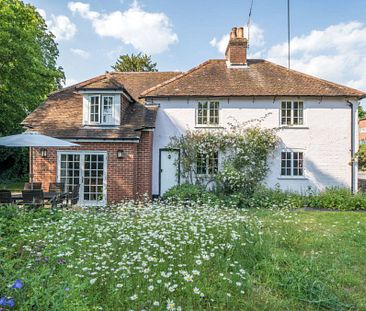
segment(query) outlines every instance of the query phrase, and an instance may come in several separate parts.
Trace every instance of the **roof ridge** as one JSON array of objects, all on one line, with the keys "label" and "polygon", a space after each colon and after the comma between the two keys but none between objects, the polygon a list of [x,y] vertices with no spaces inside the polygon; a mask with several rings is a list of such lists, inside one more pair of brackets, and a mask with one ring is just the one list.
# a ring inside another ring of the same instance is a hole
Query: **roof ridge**
[{"label": "roof ridge", "polygon": [[163,74],[167,73],[171,74],[172,73],[182,73],[182,71],[159,71],[151,72],[153,71],[145,72],[141,71],[137,72],[131,71],[124,72],[120,71],[113,71],[108,73],[115,74],[159,74],[163,73]]},{"label": "roof ridge", "polygon": [[205,66],[211,62],[217,60],[211,59],[208,60],[196,66],[185,72],[183,72],[180,74],[172,78],[154,86],[146,90],[140,94],[139,98],[145,97],[147,94],[159,88],[167,85],[186,76],[199,69]]},{"label": "roof ridge", "polygon": [[315,79],[332,85],[339,88],[346,89],[351,90],[349,91],[354,91],[363,95],[366,95],[363,91],[347,86],[334,82],[328,80],[309,74],[293,69],[289,69],[282,65],[266,60],[267,59],[262,59],[263,61],[280,68],[283,69],[291,71],[296,74],[313,79]]}]

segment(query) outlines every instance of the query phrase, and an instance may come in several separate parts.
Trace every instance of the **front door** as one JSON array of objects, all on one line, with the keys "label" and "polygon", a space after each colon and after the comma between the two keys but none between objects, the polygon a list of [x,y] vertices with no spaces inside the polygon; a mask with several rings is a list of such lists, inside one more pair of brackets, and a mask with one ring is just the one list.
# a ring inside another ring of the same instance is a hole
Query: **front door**
[{"label": "front door", "polygon": [[159,185],[159,193],[161,196],[168,190],[174,186],[179,184],[180,180],[179,171],[179,162],[180,154],[179,150],[171,149],[160,149],[160,162]]},{"label": "front door", "polygon": [[79,196],[79,205],[106,205],[106,153],[100,152],[84,152],[58,152],[58,172],[57,177],[58,181],[64,183],[67,191],[71,192],[75,185],[80,185]]}]

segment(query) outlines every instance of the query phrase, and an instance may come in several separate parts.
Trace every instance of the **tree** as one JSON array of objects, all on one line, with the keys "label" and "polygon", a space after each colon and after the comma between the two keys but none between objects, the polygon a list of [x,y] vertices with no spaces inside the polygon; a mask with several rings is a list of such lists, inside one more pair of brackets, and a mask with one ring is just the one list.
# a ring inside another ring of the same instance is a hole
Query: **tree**
[{"label": "tree", "polygon": [[[61,67],[57,67],[58,49],[54,39],[54,35],[47,30],[47,26],[44,20],[32,5],[26,4],[19,0],[0,0],[0,117],[0,136],[21,132],[22,128],[20,124],[27,114],[35,109],[38,105],[44,101],[49,93],[61,87],[61,83],[64,79],[64,74]],[[1,149],[0,154],[0,167],[17,166],[19,155],[19,150],[7,150]]]},{"label": "tree", "polygon": [[118,58],[115,65],[111,66],[114,70],[122,72],[156,72],[158,71],[156,67],[158,63],[153,63],[150,56],[146,54],[139,53],[136,55],[134,55],[133,52],[130,56],[129,54],[122,55]]},{"label": "tree", "polygon": [[361,103],[358,107],[358,115],[359,119],[361,119],[365,117],[365,110],[364,112],[362,105],[361,107]]}]

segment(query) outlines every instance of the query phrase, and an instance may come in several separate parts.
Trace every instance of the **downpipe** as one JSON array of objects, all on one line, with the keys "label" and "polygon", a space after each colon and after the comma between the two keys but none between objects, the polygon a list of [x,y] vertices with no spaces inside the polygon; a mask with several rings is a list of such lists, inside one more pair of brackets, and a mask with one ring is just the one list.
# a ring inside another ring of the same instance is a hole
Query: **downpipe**
[{"label": "downpipe", "polygon": [[355,117],[354,106],[355,104],[348,100],[345,101],[349,104],[349,105],[351,109],[351,191],[354,195],[357,191],[357,190],[355,186],[355,160],[354,160],[356,152],[355,151]]}]

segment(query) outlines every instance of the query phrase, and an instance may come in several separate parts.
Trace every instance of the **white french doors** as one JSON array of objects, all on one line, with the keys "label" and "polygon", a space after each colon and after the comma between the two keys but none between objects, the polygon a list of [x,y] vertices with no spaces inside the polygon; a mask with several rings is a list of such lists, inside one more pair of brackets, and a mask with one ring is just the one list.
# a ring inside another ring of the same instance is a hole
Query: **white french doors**
[{"label": "white french doors", "polygon": [[107,201],[106,181],[107,165],[107,157],[106,152],[84,151],[59,151],[57,154],[57,181],[65,184],[66,190],[70,192],[74,189],[75,185],[80,185],[79,192],[79,205],[83,205],[87,206],[94,205],[105,205]]}]

